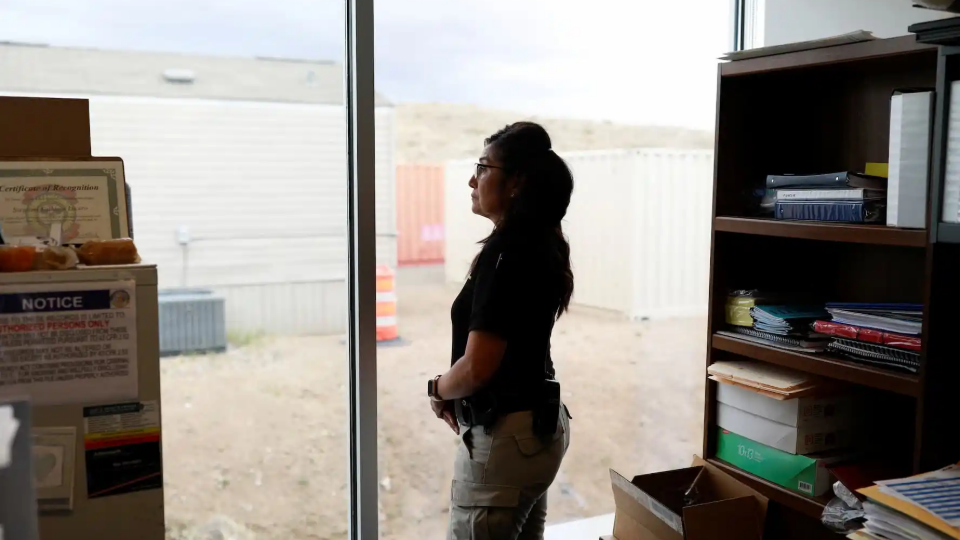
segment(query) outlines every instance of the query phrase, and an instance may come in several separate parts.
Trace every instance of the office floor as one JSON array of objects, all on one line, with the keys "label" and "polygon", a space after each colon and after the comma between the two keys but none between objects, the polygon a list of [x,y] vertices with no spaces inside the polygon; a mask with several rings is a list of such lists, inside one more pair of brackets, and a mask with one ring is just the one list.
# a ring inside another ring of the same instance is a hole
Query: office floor
[{"label": "office floor", "polygon": [[[169,539],[184,540],[231,537],[241,540],[345,539],[348,484],[346,479],[347,447],[345,348],[340,337],[265,338],[219,355],[166,359],[162,364],[166,511]],[[613,512],[608,469],[612,467],[628,475],[685,466],[700,447],[703,393],[704,318],[632,323],[610,315],[579,309],[560,320],[552,345],[565,396],[573,414],[573,444],[550,495],[550,523],[561,523]],[[431,414],[423,394],[424,381],[449,364],[449,304],[458,289],[402,276],[398,284],[400,327],[406,345],[378,350],[380,517],[381,538],[403,540],[441,538],[446,522],[452,462],[458,439]]]}]

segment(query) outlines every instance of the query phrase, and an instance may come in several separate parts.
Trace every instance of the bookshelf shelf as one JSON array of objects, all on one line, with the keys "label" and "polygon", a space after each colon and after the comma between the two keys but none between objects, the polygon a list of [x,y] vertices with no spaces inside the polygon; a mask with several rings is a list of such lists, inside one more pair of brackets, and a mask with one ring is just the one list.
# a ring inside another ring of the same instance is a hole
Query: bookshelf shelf
[{"label": "bookshelf shelf", "polygon": [[767,236],[852,243],[913,247],[925,247],[927,243],[927,230],[903,229],[878,225],[839,224],[820,222],[783,221],[771,219],[731,217],[721,216],[714,219],[714,227],[716,231]]},{"label": "bookshelf shelf", "polygon": [[909,396],[916,397],[920,396],[922,391],[921,380],[919,376],[898,373],[852,362],[822,354],[805,354],[754,343],[722,335],[713,335],[711,343],[713,348],[757,360],[795,369],[809,373]]},{"label": "bookshelf shelf", "polygon": [[822,48],[725,63],[721,65],[721,76],[729,77],[758,74],[782,70],[792,70],[833,65],[915,53],[926,53],[934,56],[937,50],[936,46],[918,43],[914,35],[889,39],[867,41],[850,45]]},{"label": "bookshelf shelf", "polygon": [[709,458],[708,462],[734,477],[771,500],[788,507],[809,517],[819,520],[825,506],[830,499],[829,495],[816,498],[808,497],[767,481],[742,470],[722,460],[715,458]]}]

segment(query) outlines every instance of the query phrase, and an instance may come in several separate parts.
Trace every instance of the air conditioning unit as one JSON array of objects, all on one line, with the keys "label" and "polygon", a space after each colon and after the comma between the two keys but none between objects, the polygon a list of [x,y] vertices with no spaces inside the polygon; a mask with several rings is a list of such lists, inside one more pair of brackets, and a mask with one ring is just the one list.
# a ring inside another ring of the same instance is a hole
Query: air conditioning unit
[{"label": "air conditioning unit", "polygon": [[227,346],[225,311],[225,300],[209,290],[185,289],[159,291],[158,297],[159,307],[158,314],[159,326],[160,356],[168,356],[226,351]]}]

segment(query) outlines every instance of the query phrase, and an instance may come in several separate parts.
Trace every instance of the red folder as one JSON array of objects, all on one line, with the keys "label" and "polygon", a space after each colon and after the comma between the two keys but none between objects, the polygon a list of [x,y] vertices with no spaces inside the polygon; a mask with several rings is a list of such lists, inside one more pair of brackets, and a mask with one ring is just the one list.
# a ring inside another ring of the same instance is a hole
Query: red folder
[{"label": "red folder", "polygon": [[921,338],[916,336],[909,336],[827,321],[815,321],[814,326],[814,331],[823,334],[831,335],[866,342],[880,344],[901,349],[919,352],[921,348]]}]

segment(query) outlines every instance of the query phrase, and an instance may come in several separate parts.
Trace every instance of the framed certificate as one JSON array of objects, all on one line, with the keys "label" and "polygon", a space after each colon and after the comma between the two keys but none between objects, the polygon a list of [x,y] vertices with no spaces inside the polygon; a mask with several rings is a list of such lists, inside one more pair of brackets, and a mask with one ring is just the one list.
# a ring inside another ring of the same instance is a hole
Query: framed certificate
[{"label": "framed certificate", "polygon": [[123,161],[119,158],[36,159],[3,158],[0,162],[0,224],[4,240],[9,244],[26,243],[49,240],[59,244],[79,244],[92,239],[104,240],[129,237],[130,233]]}]

